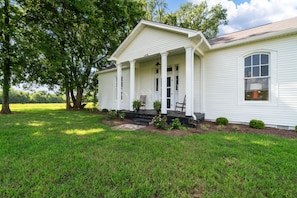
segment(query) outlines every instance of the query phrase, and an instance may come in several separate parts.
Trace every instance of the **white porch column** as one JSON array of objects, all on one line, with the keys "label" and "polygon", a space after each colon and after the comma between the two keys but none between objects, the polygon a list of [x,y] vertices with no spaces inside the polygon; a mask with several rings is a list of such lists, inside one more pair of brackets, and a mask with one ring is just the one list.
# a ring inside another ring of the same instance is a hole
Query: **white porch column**
[{"label": "white porch column", "polygon": [[193,114],[193,77],[192,73],[193,73],[194,56],[192,51],[192,47],[186,47],[186,79],[185,77],[186,81],[186,116],[192,116]]},{"label": "white porch column", "polygon": [[135,60],[131,60],[130,63],[130,111],[133,111],[133,103],[135,96]]},{"label": "white porch column", "polygon": [[122,69],[122,65],[120,64],[121,65],[117,65],[117,82],[116,80],[117,84],[117,105],[116,110],[121,110],[121,83]]},{"label": "white porch column", "polygon": [[161,103],[161,114],[167,114],[167,60],[168,52],[163,52],[165,53],[161,53],[161,72],[162,84]]}]

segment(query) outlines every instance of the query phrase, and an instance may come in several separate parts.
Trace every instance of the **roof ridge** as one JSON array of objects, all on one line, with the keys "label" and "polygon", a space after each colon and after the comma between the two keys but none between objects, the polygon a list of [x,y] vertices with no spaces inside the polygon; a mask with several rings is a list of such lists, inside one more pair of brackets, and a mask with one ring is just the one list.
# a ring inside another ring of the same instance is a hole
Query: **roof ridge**
[{"label": "roof ridge", "polygon": [[145,22],[154,24],[164,26],[171,28],[179,29],[182,30],[194,32],[197,33],[202,31],[200,31],[188,28],[181,27],[179,26],[171,25],[159,22],[147,20],[142,19],[140,22]]}]

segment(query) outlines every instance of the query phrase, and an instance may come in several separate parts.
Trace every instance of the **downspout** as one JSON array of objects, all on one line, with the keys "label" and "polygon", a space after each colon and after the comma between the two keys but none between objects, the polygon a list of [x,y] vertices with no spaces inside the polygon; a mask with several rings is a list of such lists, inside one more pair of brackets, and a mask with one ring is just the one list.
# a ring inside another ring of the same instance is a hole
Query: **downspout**
[{"label": "downspout", "polygon": [[194,71],[195,55],[195,50],[199,48],[198,47],[202,44],[203,40],[203,38],[201,38],[199,42],[195,45],[193,49],[192,48],[193,57],[192,62],[193,60],[192,67],[193,65],[192,80],[192,100],[191,98],[192,102],[192,116],[194,119],[195,120],[197,119],[194,113],[194,104],[193,106],[194,102]]}]

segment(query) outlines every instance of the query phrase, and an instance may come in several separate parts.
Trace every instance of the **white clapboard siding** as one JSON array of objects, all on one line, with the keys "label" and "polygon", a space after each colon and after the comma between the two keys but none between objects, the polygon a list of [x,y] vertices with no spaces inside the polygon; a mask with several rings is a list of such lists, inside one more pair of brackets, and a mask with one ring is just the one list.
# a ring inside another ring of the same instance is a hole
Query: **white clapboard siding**
[{"label": "white clapboard siding", "polygon": [[111,71],[99,74],[99,78],[98,76],[99,82],[98,96],[99,108],[100,110],[105,109],[111,110],[116,109],[116,103],[117,105],[116,96],[116,70]]},{"label": "white clapboard siding", "polygon": [[140,58],[152,55],[157,54],[175,49],[182,48],[191,45],[191,42],[186,34],[182,34],[165,31],[156,28],[150,27],[146,27],[142,30],[141,30],[137,37],[131,41],[124,51],[117,57],[117,62],[123,62]]},{"label": "white clapboard siding", "polygon": [[[252,119],[262,119],[266,124],[275,126],[279,125],[292,127],[297,125],[297,35],[279,38],[277,38],[235,47],[223,49],[207,53],[205,57],[205,82],[204,80],[205,87],[204,94],[206,119],[213,120],[220,116],[225,116],[232,122],[248,122]],[[275,102],[266,104],[257,101],[248,103],[241,102],[240,94],[238,92],[242,91],[243,87],[239,87],[242,83],[238,82],[243,79],[239,75],[243,75],[240,71],[239,59],[248,54],[253,52],[271,50],[275,55],[276,64],[274,69],[275,73],[272,80],[276,82],[275,98]]]},{"label": "white clapboard siding", "polygon": [[[116,78],[117,74],[116,70],[111,70],[104,72],[100,73],[98,78],[99,80],[99,90],[98,95],[99,109],[101,110],[105,108],[109,110],[112,110],[116,109],[117,102],[116,91]],[[126,68],[122,70],[123,84],[122,92],[121,109],[129,109],[130,91],[130,78],[129,69]]]}]

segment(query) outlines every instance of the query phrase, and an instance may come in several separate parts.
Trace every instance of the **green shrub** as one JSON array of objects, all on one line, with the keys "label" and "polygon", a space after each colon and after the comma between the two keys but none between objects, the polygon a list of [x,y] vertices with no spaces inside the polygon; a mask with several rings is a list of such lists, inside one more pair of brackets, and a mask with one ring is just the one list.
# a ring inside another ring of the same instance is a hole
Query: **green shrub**
[{"label": "green shrub", "polygon": [[104,108],[103,110],[102,108],[102,112],[108,112],[108,109]]},{"label": "green shrub", "polygon": [[154,106],[154,110],[158,113],[160,113],[161,109],[161,102],[159,101],[154,101],[153,106]]},{"label": "green shrub", "polygon": [[240,128],[237,126],[232,126],[232,130],[231,128],[232,132],[238,132]]},{"label": "green shrub", "polygon": [[217,130],[219,131],[223,131],[221,130],[225,129],[225,125],[221,125],[221,124],[217,126]]},{"label": "green shrub", "polygon": [[224,117],[220,117],[216,119],[216,124],[219,125],[227,125],[228,123],[228,119]]},{"label": "green shrub", "polygon": [[126,119],[125,118],[125,114],[126,113],[122,112],[119,114],[119,118],[122,120]]},{"label": "green shrub", "polygon": [[166,123],[167,117],[165,116],[158,115],[154,116],[152,121],[154,126],[159,129],[161,129],[165,130],[167,127],[167,121]]},{"label": "green shrub", "polygon": [[210,126],[211,125],[205,124],[201,124],[200,126],[200,130],[201,129],[205,131],[209,130]]},{"label": "green shrub", "polygon": [[264,129],[265,127],[265,125],[263,121],[261,120],[256,120],[254,119],[249,122],[249,126],[252,128],[260,129]]},{"label": "green shrub", "polygon": [[172,120],[170,126],[169,130],[176,129],[180,130],[184,130],[187,128],[183,126],[182,125],[179,119],[180,118],[176,118]]},{"label": "green shrub", "polygon": [[295,127],[295,131],[297,132],[297,124]]},{"label": "green shrub", "polygon": [[107,117],[108,119],[112,120],[116,118],[117,114],[115,110],[112,110],[108,112]]},{"label": "green shrub", "polygon": [[141,101],[139,100],[134,100],[133,103],[133,109],[137,111],[139,111],[139,110],[141,106]]}]

